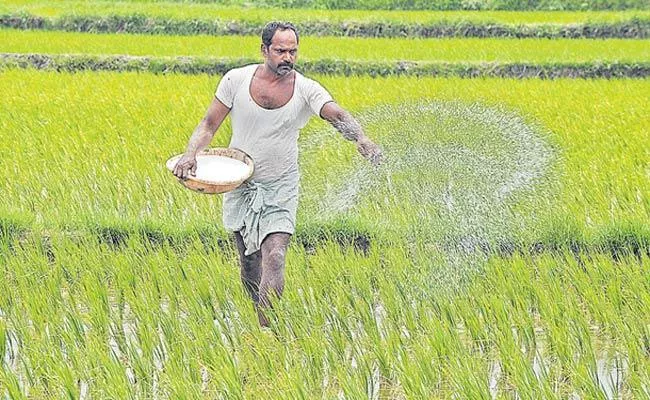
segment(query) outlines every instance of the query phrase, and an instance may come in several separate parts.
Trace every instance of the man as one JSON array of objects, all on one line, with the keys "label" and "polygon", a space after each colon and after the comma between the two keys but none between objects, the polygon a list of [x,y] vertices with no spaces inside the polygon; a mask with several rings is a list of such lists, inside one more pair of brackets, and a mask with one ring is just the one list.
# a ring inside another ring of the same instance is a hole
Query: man
[{"label": "man", "polygon": [[348,140],[354,141],[359,152],[376,166],[381,162],[382,154],[378,146],[366,136],[358,122],[347,112],[335,103],[330,95],[319,83],[305,77],[293,69],[297,57],[299,38],[295,27],[289,23],[271,22],[263,28],[261,50],[265,63],[245,66],[228,71],[221,80],[205,116],[192,134],[185,153],[174,168],[174,174],[183,180],[196,173],[196,154],[208,145],[227,114],[231,114],[232,130],[231,147],[240,149],[252,157],[255,168],[253,176],[239,188],[223,195],[223,225],[233,232],[240,259],[242,281],[255,304],[260,324],[267,327],[269,322],[263,311],[271,306],[271,296],[280,297],[283,291],[285,256],[290,237],[294,232],[299,180],[297,142],[299,131],[314,113],[328,121]]}]

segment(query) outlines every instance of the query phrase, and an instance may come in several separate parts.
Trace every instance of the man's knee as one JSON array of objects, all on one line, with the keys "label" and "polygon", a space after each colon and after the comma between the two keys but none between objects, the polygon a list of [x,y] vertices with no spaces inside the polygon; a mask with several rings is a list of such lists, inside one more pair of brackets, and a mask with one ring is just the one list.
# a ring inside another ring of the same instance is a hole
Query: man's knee
[{"label": "man's knee", "polygon": [[280,268],[284,266],[286,254],[286,249],[281,247],[275,248],[270,249],[268,253],[265,255],[267,259],[265,264]]},{"label": "man's knee", "polygon": [[283,261],[285,257],[287,245],[281,241],[272,241],[267,241],[264,245],[262,253],[262,261],[265,263]]}]

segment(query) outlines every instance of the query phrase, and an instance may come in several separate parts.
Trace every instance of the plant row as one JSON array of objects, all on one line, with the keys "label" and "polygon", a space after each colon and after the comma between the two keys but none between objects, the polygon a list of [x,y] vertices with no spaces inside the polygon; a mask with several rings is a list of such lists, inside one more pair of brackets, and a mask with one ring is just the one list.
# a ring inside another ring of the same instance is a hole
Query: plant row
[{"label": "plant row", "polygon": [[118,2],[71,0],[62,0],[55,2],[40,0],[4,0],[0,6],[0,14],[26,13],[46,17],[61,17],[67,15],[105,16],[112,15],[130,16],[138,14],[153,17],[187,20],[194,19],[216,19],[230,21],[247,21],[261,24],[270,20],[303,21],[326,21],[340,23],[347,21],[380,21],[397,23],[432,24],[441,21],[466,21],[503,24],[575,24],[589,22],[618,22],[637,18],[646,19],[650,18],[650,10],[564,11],[495,11],[485,10],[480,12],[457,10],[459,11],[425,11],[325,9],[310,9],[259,7],[248,4],[244,7],[240,6],[215,3],[195,3],[165,2],[164,4],[152,2]]},{"label": "plant row", "polygon": [[[610,22],[589,22],[574,24],[506,24],[487,22],[463,21],[441,21],[428,24],[373,21],[365,22],[348,21],[344,22],[310,21],[295,23],[301,35],[360,37],[465,37],[550,38],[650,38],[650,20],[635,18],[626,21]],[[139,14],[135,15],[86,16],[72,15],[51,18],[22,13],[0,15],[0,26],[18,29],[34,29],[100,33],[133,33],[179,35],[257,35],[262,31],[263,23],[243,20],[238,21],[194,19],[188,20],[154,17]]]},{"label": "plant row", "polygon": [[[528,78],[553,79],[566,78],[647,78],[650,74],[650,63],[645,62],[631,63],[623,62],[602,63],[598,62],[576,63],[549,63],[543,64],[521,63],[439,63],[395,62],[367,62],[332,60],[302,61],[299,68],[303,73],[347,76],[358,75],[367,75],[375,77],[400,76],[431,76],[473,78],[490,77],[523,79]],[[0,53],[0,68],[32,68],[62,72],[99,71],[130,72],[148,72],[158,74],[203,74],[220,75],[235,67],[259,62],[255,59],[216,59],[189,57],[147,57],[125,56],[61,55]]]},{"label": "plant row", "polygon": [[[419,0],[260,0],[256,5],[264,7],[326,9],[391,10],[508,10],[512,11],[525,10],[600,10],[649,9],[648,3],[643,0],[443,0],[439,1]],[[190,3],[213,3],[229,5],[247,6],[251,4],[246,0],[189,0]],[[145,0],[145,2],[167,2],[170,0]],[[171,0],[181,2],[188,2],[185,0]]]},{"label": "plant row", "polygon": [[[154,248],[165,246],[180,252],[193,242],[199,241],[206,252],[215,252],[234,251],[234,241],[228,233],[214,225],[199,226],[189,229],[172,229],[147,223],[130,223],[103,225],[99,223],[78,227],[75,231],[63,228],[53,232],[34,230],[27,218],[22,218],[15,216],[0,216],[0,243],[11,245],[15,243],[38,243],[46,250],[50,245],[52,236],[63,236],[73,242],[82,243],[90,239],[109,246],[116,250],[126,250],[131,240],[138,240]],[[605,227],[590,238],[583,237],[579,231],[572,232],[574,236],[540,238],[530,243],[516,242],[511,240],[492,243],[480,243],[471,251],[488,256],[511,257],[516,254],[561,254],[569,252],[577,256],[581,254],[609,254],[614,260],[629,255],[650,257],[650,231],[647,227],[620,224]],[[305,223],[298,227],[293,237],[292,241],[312,253],[316,251],[326,243],[336,243],[343,249],[350,249],[367,256],[372,246],[395,245],[394,238],[384,237],[381,232],[372,232],[366,229],[342,223],[326,224]],[[453,252],[452,248],[445,249]]]},{"label": "plant row", "polygon": [[[609,63],[614,62],[650,62],[650,40],[606,39],[599,40],[583,39],[546,39],[456,38],[434,39],[308,37],[301,41],[298,62],[333,59],[347,61],[391,63],[400,61],[463,63],[494,62],[541,64],[559,62],[571,64],[589,62]],[[186,56],[210,58],[259,59],[260,36],[181,36],[126,34],[99,34],[68,32],[30,31],[7,29],[0,31],[0,53],[40,54],[115,55],[157,57],[173,57]]]},{"label": "plant row", "polygon": [[420,253],[401,247],[383,247],[366,256],[340,250],[334,242],[312,255],[295,245],[287,253],[287,285],[283,296],[268,313],[272,323],[270,332],[259,330],[253,307],[241,285],[235,252],[206,253],[196,241],[179,253],[165,246],[151,251],[144,242],[132,241],[126,251],[115,252],[90,240],[80,244],[57,238],[46,249],[29,242],[0,253],[0,265],[5,266],[0,286],[4,348],[3,389],[9,398],[81,398],[177,397],[182,398],[262,398],[269,399],[337,397],[360,399],[381,391],[388,398],[451,398],[460,393],[470,398],[512,397],[533,398],[561,398],[570,393],[581,398],[645,398],[650,369],[647,355],[649,291],[646,257],[626,257],[618,262],[600,255],[574,257],[570,254],[492,258],[474,270],[463,263],[445,265],[445,257],[434,250]]},{"label": "plant row", "polygon": [[[648,79],[583,80],[579,79],[474,79],[417,77],[311,76],[323,84],[338,102],[356,116],[369,136],[379,143],[390,162],[375,169],[329,125],[315,117],[300,135],[301,196],[296,236],[304,240],[332,236],[360,243],[427,241],[435,246],[478,252],[508,253],[522,246],[571,249],[620,242],[623,246],[647,243],[647,204],[648,182],[644,168],[645,144],[648,139],[643,119]],[[0,214],[17,216],[2,223],[10,236],[21,235],[20,231],[80,232],[118,246],[133,236],[148,236],[154,242],[182,242],[194,232],[216,240],[221,236],[221,197],[198,195],[182,187],[164,166],[166,159],[182,151],[211,100],[219,77],[205,74],[198,75],[96,72],[62,73],[34,70],[9,69],[0,74],[0,92],[12,94],[0,99],[0,158],[10,160],[5,172],[13,178],[0,183]],[[228,119],[215,135],[210,146],[228,146],[231,131]]]}]

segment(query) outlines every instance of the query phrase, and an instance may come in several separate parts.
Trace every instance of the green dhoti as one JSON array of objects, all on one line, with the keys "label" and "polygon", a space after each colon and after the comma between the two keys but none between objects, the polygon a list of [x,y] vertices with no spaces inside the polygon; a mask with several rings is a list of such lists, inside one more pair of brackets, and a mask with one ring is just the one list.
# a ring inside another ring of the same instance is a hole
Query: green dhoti
[{"label": "green dhoti", "polygon": [[296,213],[298,202],[298,195],[299,175],[297,171],[290,174],[286,174],[271,182],[260,182],[253,180],[248,181],[238,188],[224,194],[223,201],[223,220],[225,228],[232,231],[239,231],[246,247],[245,255],[253,254],[261,248],[261,243],[268,234],[275,232],[285,232],[293,235],[295,229]]}]

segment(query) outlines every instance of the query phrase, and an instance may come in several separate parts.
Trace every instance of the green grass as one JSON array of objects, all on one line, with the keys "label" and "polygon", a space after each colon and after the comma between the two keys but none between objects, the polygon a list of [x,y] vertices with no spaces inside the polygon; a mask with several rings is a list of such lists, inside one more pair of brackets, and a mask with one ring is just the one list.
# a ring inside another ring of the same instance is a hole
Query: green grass
[{"label": "green grass", "polygon": [[[606,62],[650,61],[650,40],[608,39],[602,40],[580,39],[473,39],[469,38],[427,39],[405,39],[308,37],[301,40],[299,57],[306,60],[333,59],[372,61],[397,60],[422,61],[465,62],[499,61],[504,62],[528,62],[532,63],[601,61]],[[27,31],[4,29],[0,31],[0,52],[12,53],[83,54],[121,54],[143,56],[194,56],[232,58],[250,58],[261,57],[259,49],[260,39],[256,37],[219,36],[165,36]]]},{"label": "green grass", "polygon": [[37,242],[14,243],[0,251],[3,278],[0,283],[0,337],[9,344],[1,349],[6,362],[0,373],[0,383],[9,397],[57,398],[82,396],[82,391],[94,398],[154,397],[265,398],[331,398],[342,394],[349,398],[451,398],[459,394],[479,397],[564,398],[574,393],[589,399],[613,394],[625,398],[643,398],[650,365],[644,348],[649,336],[648,258],[625,258],[617,263],[599,254],[575,259],[570,255],[489,259],[483,269],[466,277],[467,285],[450,293],[435,282],[443,273],[443,254],[428,249],[420,260],[406,247],[377,247],[366,257],[328,243],[312,254],[292,245],[288,253],[287,289],[281,302],[276,302],[272,332],[260,331],[251,305],[240,285],[234,252],[205,253],[200,242],[190,242],[183,252],[166,247],[152,249],[134,239],[126,249],[117,252],[90,239],[75,242],[57,235],[51,237],[47,251]]},{"label": "green grass", "polygon": [[301,22],[312,20],[336,22],[347,21],[396,21],[402,23],[417,23],[424,24],[442,21],[457,21],[490,22],[506,24],[529,24],[552,23],[562,24],[592,22],[618,22],[636,18],[650,19],[650,11],[644,10],[582,12],[555,11],[551,12],[529,11],[524,12],[496,11],[398,11],[324,10],[256,8],[252,7],[245,8],[212,4],[184,3],[159,3],[80,1],[59,1],[55,2],[14,0],[5,0],[0,6],[0,13],[9,13],[24,11],[40,16],[55,17],[65,15],[125,15],[142,14],[150,16],[180,19],[224,20],[265,22],[269,20],[277,19]]},{"label": "green grass", "polygon": [[[478,231],[484,240],[561,243],[648,238],[646,223],[650,210],[646,144],[650,139],[642,117],[648,113],[648,80],[591,80],[526,81],[491,79],[472,80],[417,78],[319,77],[339,102],[363,120],[369,135],[382,145],[393,161],[375,174],[355,153],[356,149],[315,118],[301,137],[303,185],[299,222],[301,229],[335,223],[384,233],[384,237],[403,239],[415,226],[439,243],[473,240]],[[169,156],[181,152],[211,99],[219,78],[206,76],[159,76],[131,73],[90,73],[66,74],[11,70],[0,73],[0,90],[11,95],[3,97],[0,118],[0,159],[11,160],[6,169],[9,178],[1,186],[0,210],[22,224],[45,229],[140,226],[172,232],[198,230],[220,225],[220,196],[198,196],[180,187],[162,165]],[[211,145],[228,145],[230,129],[226,123]],[[503,121],[492,127],[475,121],[483,114]],[[513,138],[521,125],[533,127],[529,138]],[[411,154],[424,157],[421,168],[407,163]],[[439,106],[418,112],[418,104],[433,100]],[[526,143],[533,149],[532,165],[527,158]],[[512,186],[515,190],[502,197],[498,191]],[[531,181],[515,184],[529,173]],[[476,207],[476,198],[490,198]]]}]

